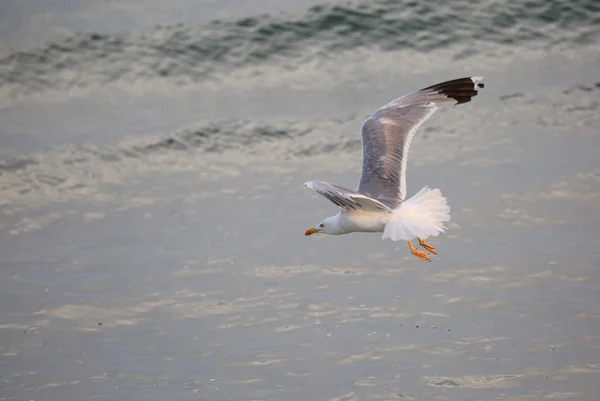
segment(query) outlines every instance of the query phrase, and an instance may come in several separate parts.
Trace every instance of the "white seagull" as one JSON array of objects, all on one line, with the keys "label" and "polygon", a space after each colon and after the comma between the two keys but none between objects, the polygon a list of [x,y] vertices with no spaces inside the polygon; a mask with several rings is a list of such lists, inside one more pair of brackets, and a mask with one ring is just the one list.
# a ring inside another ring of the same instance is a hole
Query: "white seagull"
[{"label": "white seagull", "polygon": [[450,220],[450,207],[439,189],[423,188],[405,202],[407,157],[411,141],[418,128],[436,112],[439,107],[470,102],[472,97],[478,95],[478,88],[484,88],[483,77],[467,77],[440,83],[403,96],[389,103],[378,110],[363,123],[361,128],[362,134],[363,158],[362,174],[356,191],[322,181],[309,181],[303,184],[328,199],[342,209],[335,215],[327,218],[305,232],[307,236],[317,233],[340,235],[355,232],[383,232],[382,239],[401,240],[407,241],[412,253],[422,260],[431,261],[427,252],[415,248],[411,241],[417,237],[420,245],[428,251],[437,254],[435,248],[423,241],[431,236],[436,236],[445,231],[444,222]]}]

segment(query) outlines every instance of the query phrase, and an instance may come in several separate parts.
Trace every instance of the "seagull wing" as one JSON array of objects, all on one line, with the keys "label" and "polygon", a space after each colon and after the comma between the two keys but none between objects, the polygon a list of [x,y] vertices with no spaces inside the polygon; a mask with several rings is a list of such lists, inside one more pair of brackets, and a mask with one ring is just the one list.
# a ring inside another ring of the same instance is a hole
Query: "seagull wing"
[{"label": "seagull wing", "polygon": [[469,77],[449,81],[437,84],[403,96],[389,103],[378,110],[364,122],[362,126],[363,164],[362,173],[357,190],[359,193],[378,200],[392,209],[406,197],[406,177],[407,157],[411,141],[418,128],[426,121],[442,106],[466,103],[470,101],[472,97],[477,95],[479,88],[483,88],[482,77]]},{"label": "seagull wing", "polygon": [[322,181],[307,181],[304,185],[320,194],[335,204],[344,211],[348,211],[359,210],[368,211],[391,212],[392,210],[384,204],[377,200],[351,190],[344,188],[340,186]]}]

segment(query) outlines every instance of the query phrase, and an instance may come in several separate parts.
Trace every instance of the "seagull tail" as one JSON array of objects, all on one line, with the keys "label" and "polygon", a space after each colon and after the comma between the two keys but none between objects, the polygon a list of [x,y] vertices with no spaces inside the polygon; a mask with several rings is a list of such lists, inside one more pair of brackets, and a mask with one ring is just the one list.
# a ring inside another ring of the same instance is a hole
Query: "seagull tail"
[{"label": "seagull tail", "polygon": [[444,197],[439,189],[431,189],[426,186],[413,196],[401,204],[393,210],[392,216],[384,229],[382,239],[389,238],[394,241],[404,240],[409,241],[417,237],[423,239],[433,236],[437,236],[446,230],[444,223],[450,220],[449,212],[450,208],[447,203],[447,199]]}]

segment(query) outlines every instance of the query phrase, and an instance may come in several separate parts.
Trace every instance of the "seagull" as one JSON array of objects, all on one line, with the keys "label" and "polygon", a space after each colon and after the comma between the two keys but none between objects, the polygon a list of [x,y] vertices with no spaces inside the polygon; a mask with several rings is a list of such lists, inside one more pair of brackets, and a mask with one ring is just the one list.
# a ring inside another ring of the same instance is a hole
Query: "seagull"
[{"label": "seagull", "polygon": [[361,127],[363,154],[362,174],[356,191],[323,181],[307,181],[304,185],[320,194],[340,208],[336,215],[327,218],[305,232],[306,236],[318,233],[333,235],[341,235],[356,232],[383,232],[382,239],[389,238],[394,241],[407,241],[412,254],[425,261],[430,261],[429,253],[415,248],[412,242],[416,237],[420,246],[437,256],[437,249],[423,241],[431,236],[436,236],[447,230],[443,223],[450,220],[450,208],[440,190],[425,186],[413,196],[406,200],[406,176],[408,149],[415,133],[440,107],[468,103],[480,88],[484,88],[483,77],[466,77],[439,83],[395,99],[379,109],[362,123]]}]

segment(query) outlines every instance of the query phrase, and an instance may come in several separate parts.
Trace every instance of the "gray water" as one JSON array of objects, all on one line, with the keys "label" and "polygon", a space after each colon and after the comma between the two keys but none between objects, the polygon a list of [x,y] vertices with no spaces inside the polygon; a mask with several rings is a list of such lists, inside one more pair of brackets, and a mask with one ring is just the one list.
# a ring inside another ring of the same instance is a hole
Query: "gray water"
[{"label": "gray water", "polygon": [[[261,1],[57,2],[11,1],[0,4],[0,397],[9,400],[444,400],[598,400],[600,364],[600,10],[597,1],[453,2],[376,1],[372,2]],[[449,232],[430,241],[440,253],[428,264],[411,255],[406,244],[382,240],[379,234],[304,237],[303,232],[337,209],[301,184],[315,178],[353,188],[359,179],[361,158],[360,124],[371,112],[395,97],[441,81],[471,75],[485,75],[486,88],[470,103],[438,112],[425,124],[412,143],[407,181],[409,196],[425,185],[440,188],[453,208]]]}]

